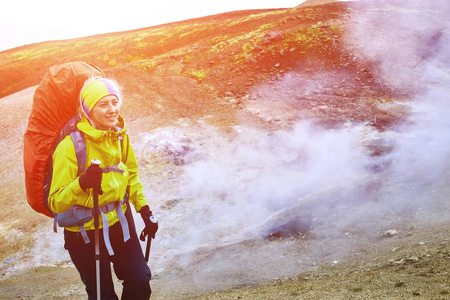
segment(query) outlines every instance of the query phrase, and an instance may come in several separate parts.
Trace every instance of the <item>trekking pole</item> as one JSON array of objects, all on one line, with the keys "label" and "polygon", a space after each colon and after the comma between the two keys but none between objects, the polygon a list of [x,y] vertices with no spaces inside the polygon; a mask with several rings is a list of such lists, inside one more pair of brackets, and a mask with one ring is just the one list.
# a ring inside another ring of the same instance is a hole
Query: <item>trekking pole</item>
[{"label": "trekking pole", "polygon": [[[100,286],[100,261],[99,238],[99,217],[98,196],[99,188],[94,186],[93,190],[94,210],[94,218],[95,240],[95,249],[96,271],[96,279],[97,295],[97,299],[99,300],[101,299]],[[92,159],[91,162],[91,166],[95,166],[99,167],[100,163],[101,164],[100,160],[96,159]]]},{"label": "trekking pole", "polygon": [[152,239],[149,235],[148,238],[146,247],[145,260],[148,264],[150,251],[151,245],[151,239]]}]

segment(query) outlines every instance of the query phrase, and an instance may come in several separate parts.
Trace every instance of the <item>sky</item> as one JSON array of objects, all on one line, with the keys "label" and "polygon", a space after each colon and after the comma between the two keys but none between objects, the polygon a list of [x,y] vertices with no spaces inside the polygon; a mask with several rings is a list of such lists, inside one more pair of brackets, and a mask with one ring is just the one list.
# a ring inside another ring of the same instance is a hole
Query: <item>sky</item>
[{"label": "sky", "polygon": [[239,10],[273,8],[292,8],[306,1],[304,0],[226,0],[222,1],[206,0],[119,0],[71,0],[67,1],[57,0],[11,0],[3,3],[0,12],[0,51],[28,44],[47,41],[75,38],[105,33],[130,30],[226,12]]}]

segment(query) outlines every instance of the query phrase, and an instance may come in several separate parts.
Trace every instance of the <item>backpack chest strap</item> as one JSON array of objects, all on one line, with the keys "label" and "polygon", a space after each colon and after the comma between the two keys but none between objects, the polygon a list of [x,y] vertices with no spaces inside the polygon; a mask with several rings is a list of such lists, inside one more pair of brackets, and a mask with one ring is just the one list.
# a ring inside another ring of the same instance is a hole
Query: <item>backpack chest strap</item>
[{"label": "backpack chest strap", "polygon": [[101,168],[103,172],[103,173],[116,172],[123,174],[124,172],[123,170],[118,168],[119,164],[117,164],[113,166],[105,167]]}]

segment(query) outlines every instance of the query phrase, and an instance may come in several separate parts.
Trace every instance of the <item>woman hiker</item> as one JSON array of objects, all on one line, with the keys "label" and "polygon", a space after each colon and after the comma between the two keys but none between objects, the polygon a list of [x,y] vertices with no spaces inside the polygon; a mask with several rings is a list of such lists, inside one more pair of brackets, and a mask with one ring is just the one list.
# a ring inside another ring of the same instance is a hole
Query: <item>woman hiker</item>
[{"label": "woman hiker", "polygon": [[[81,91],[79,113],[81,120],[76,126],[84,136],[86,149],[86,161],[85,172],[79,176],[74,144],[69,134],[57,147],[53,156],[53,176],[50,190],[49,203],[51,210],[59,214],[74,206],[86,211],[93,208],[93,188],[99,188],[98,203],[101,214],[99,219],[100,261],[100,293],[102,299],[117,299],[111,272],[111,262],[118,279],[123,281],[123,290],[121,299],[149,299],[151,294],[150,282],[151,272],[144,258],[137,235],[129,203],[132,203],[143,219],[145,226],[144,233],[153,239],[158,229],[158,224],[151,221],[152,213],[146,201],[138,174],[138,166],[133,149],[126,131],[124,120],[120,115],[122,100],[117,83],[113,80],[101,78],[93,78],[86,81]],[[65,246],[85,285],[89,299],[97,299],[96,268],[96,257],[94,247],[94,220],[92,216],[89,220],[79,225],[66,227],[64,231]],[[100,167],[91,166],[91,159],[97,159],[101,162]]]}]

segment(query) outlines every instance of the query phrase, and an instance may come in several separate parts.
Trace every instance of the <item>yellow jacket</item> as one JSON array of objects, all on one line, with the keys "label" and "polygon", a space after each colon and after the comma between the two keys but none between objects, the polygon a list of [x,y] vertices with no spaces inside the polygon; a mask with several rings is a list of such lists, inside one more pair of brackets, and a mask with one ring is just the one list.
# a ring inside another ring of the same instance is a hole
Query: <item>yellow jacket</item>
[{"label": "yellow jacket", "polygon": [[[119,116],[121,131],[102,131],[93,128],[85,117],[77,125],[78,129],[85,134],[86,146],[86,169],[90,166],[92,158],[99,159],[101,163],[100,167],[110,167],[118,164],[118,168],[124,171],[123,173],[116,172],[102,173],[102,188],[103,194],[99,196],[99,207],[111,202],[123,200],[128,186],[129,188],[129,199],[137,211],[147,204],[138,174],[138,165],[128,135],[125,134],[126,130],[123,118]],[[56,213],[62,213],[74,205],[93,208],[93,194],[92,189],[82,190],[79,184],[78,168],[74,145],[69,134],[58,145],[53,156],[53,176],[48,200],[50,209]],[[119,221],[115,210],[108,213],[109,227]],[[83,224],[86,230],[94,229],[94,223],[93,219]],[[79,226],[65,228],[71,231],[80,231]],[[122,148],[119,136],[123,136]],[[126,211],[126,203],[121,206]],[[99,223],[102,228],[101,215]]]}]

